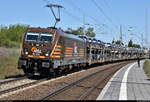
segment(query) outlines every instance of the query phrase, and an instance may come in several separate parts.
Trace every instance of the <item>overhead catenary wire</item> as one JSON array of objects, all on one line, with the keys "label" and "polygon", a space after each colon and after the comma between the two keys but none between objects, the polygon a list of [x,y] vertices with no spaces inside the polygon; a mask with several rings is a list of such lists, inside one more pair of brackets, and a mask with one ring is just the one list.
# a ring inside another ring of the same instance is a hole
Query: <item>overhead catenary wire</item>
[{"label": "overhead catenary wire", "polygon": [[118,28],[116,24],[114,24],[111,18],[109,18],[103,10],[98,4],[95,0],[91,0],[91,1],[98,9],[103,15],[103,17],[104,15],[106,19],[118,30]]},{"label": "overhead catenary wire", "polygon": [[51,3],[47,0],[41,0],[47,3]]},{"label": "overhead catenary wire", "polygon": [[[91,19],[97,23],[102,24],[103,24],[103,23],[93,17],[93,16],[87,14],[89,13],[87,13],[77,6],[73,1],[69,0],[67,3],[71,4],[74,8],[78,9],[78,11],[82,13],[83,14],[84,14]],[[65,13],[70,16],[76,20],[83,21],[78,17],[76,16],[69,12],[70,11],[65,10]],[[49,3],[51,3],[47,0],[43,0],[44,2]],[[107,26],[106,25],[105,23],[105,27],[107,27],[107,28],[111,30],[112,29]]]},{"label": "overhead catenary wire", "polygon": [[[64,12],[62,13],[68,14],[66,15],[70,16],[75,20],[81,23],[82,21],[83,20],[78,17],[74,15],[68,11],[64,8],[63,10]],[[44,1],[46,3],[51,4],[48,0],[41,0]]]},{"label": "overhead catenary wire", "polygon": [[74,9],[76,9],[81,13],[84,15],[87,15],[85,16],[91,19],[100,25],[104,26],[105,24],[105,27],[111,31],[112,31],[112,28],[111,28],[107,25],[104,23],[103,23],[94,17],[90,15],[82,9],[77,6],[72,0],[68,0],[68,2],[66,3],[68,3],[74,7]]},{"label": "overhead catenary wire", "polygon": [[[106,25],[104,26],[112,32],[112,29],[107,25],[103,23],[96,19],[94,19],[96,18],[92,16],[87,13],[82,9],[77,6],[74,2],[69,0],[70,1],[66,3],[70,3],[70,5],[71,5],[81,13],[84,14],[86,14],[87,18],[88,17],[97,23],[102,25]],[[76,16],[65,9],[63,9],[63,13],[67,14],[68,16],[73,18],[75,20],[81,23],[82,21],[82,19],[78,16]],[[42,0],[47,2],[45,3],[49,3],[48,0],[44,0]]]},{"label": "overhead catenary wire", "polygon": [[82,21],[82,19],[74,15],[65,9],[64,12],[65,13],[69,16],[70,16],[75,20],[81,23]]},{"label": "overhead catenary wire", "polygon": [[96,19],[92,16],[87,13],[82,9],[77,6],[73,1],[69,0],[68,0],[67,4],[68,3],[74,7],[76,10],[77,8],[79,12],[85,15],[87,16],[85,17],[88,17],[97,23],[103,24],[103,23]]},{"label": "overhead catenary wire", "polygon": [[[108,9],[108,11],[112,14],[113,14],[112,9],[108,2],[106,1],[108,0],[103,0],[104,2],[104,3]],[[120,21],[118,17],[115,15],[113,15],[113,18],[115,18],[115,22],[116,20],[117,24],[120,24],[119,20]],[[118,22],[119,22],[119,23],[118,23]]]},{"label": "overhead catenary wire", "polygon": [[[111,25],[112,25],[116,30],[119,31],[118,29],[119,29],[119,26],[116,25],[113,21],[104,11],[103,8],[99,6],[99,4],[96,2],[96,0],[91,0],[91,1],[97,8],[100,11],[101,14],[103,14],[104,17],[107,19],[107,21],[109,21]],[[111,34],[113,34],[111,33]],[[119,24],[120,25],[120,24]],[[112,31],[111,31],[112,32]],[[116,33],[117,34],[117,33]],[[113,37],[114,37],[114,36]]]},{"label": "overhead catenary wire", "polygon": [[[100,27],[104,27],[110,31],[110,33],[110,35],[114,37],[114,35],[112,35],[112,31],[113,31],[111,27],[110,27],[104,23],[103,23],[100,21],[98,20],[100,19],[96,19],[94,15],[94,17],[90,15],[88,15],[90,14],[86,12],[81,8],[77,6],[79,5],[75,5],[77,4],[71,0],[70,0],[65,3],[67,3],[73,7],[75,9],[79,11],[82,15],[86,15],[86,17],[87,17],[94,21],[98,24],[102,26],[98,26]],[[98,34],[102,34],[106,34],[104,35],[109,34],[109,33],[107,33],[103,31],[104,32]],[[103,20],[103,22],[104,22],[104,21]],[[95,25],[95,27],[96,27],[96,26]]]}]

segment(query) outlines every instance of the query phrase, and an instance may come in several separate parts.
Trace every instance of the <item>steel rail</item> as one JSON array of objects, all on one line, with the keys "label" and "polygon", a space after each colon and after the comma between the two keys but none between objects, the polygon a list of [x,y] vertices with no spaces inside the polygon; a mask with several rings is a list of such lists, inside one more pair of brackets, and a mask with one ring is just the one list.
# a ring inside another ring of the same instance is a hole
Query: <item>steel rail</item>
[{"label": "steel rail", "polygon": [[28,78],[28,76],[22,76],[24,77],[14,78],[16,79],[5,80],[1,82],[0,81],[0,86],[6,84],[17,81],[22,80]]},{"label": "steel rail", "polygon": [[30,86],[36,84],[47,80],[49,78],[46,78],[32,82],[21,85],[7,89],[0,91],[0,95],[8,93],[16,90]]},{"label": "steel rail", "polygon": [[117,68],[117,69],[112,72],[111,72],[101,80],[97,82],[97,83],[92,85],[92,87],[83,93],[78,99],[79,100],[85,100],[86,98],[87,97],[88,97],[93,90],[97,88],[100,84],[106,80],[118,70],[121,68]]},{"label": "steel rail", "polygon": [[56,95],[62,92],[63,91],[64,91],[68,88],[86,79],[88,79],[88,78],[97,74],[105,71],[113,68],[119,65],[121,65],[126,63],[128,62],[123,62],[125,63],[119,63],[121,64],[114,65],[110,67],[108,67],[102,70],[96,71],[98,72],[93,72],[93,73],[83,77],[78,80],[76,80],[72,82],[71,83],[66,85],[63,87],[51,92],[45,96],[39,99],[39,100],[43,100],[47,99],[47,98],[52,96],[55,95]]}]

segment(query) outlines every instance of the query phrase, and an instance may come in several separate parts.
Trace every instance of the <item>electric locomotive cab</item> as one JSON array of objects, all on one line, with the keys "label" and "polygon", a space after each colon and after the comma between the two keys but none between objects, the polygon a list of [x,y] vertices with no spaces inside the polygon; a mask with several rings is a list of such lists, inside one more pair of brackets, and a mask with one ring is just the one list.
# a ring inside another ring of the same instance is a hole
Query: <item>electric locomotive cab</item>
[{"label": "electric locomotive cab", "polygon": [[[41,57],[44,58],[44,57],[48,57],[50,53],[50,48],[47,46],[50,46],[53,39],[53,34],[51,33],[35,32],[27,32],[25,36],[25,41],[23,47],[24,45],[24,50],[23,48],[25,56],[27,55],[28,57],[31,56]],[[46,47],[47,51],[45,49]]]},{"label": "electric locomotive cab", "polygon": [[[50,67],[49,60],[50,54],[54,45],[54,40],[55,30],[50,29],[34,28],[28,28],[22,40],[21,53],[21,55],[18,62],[18,69],[23,69],[25,73],[30,73],[35,75],[39,75],[38,71],[42,72],[40,71],[48,72],[46,68],[49,68]],[[46,69],[38,69],[40,68],[44,68]]]},{"label": "electric locomotive cab", "polygon": [[60,29],[48,28],[29,28],[25,34],[23,38],[22,43],[21,55],[18,62],[18,68],[23,70],[26,74],[39,75],[51,75],[59,73],[59,72],[68,68],[68,69],[72,69],[72,67],[76,66],[85,66],[87,62],[85,57],[86,55],[86,44],[84,40],[74,35],[65,33]]}]

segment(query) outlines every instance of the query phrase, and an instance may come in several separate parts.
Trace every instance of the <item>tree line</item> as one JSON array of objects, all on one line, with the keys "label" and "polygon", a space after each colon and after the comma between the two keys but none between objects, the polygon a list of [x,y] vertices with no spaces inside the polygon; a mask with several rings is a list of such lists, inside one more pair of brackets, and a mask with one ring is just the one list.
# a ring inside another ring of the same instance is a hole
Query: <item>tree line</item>
[{"label": "tree line", "polygon": [[140,48],[142,47],[138,44],[134,44],[132,40],[130,40],[128,44],[129,47]]},{"label": "tree line", "polygon": [[18,24],[16,25],[9,25],[8,27],[6,26],[1,26],[0,29],[0,46],[11,47],[19,47],[20,45],[21,39],[22,41],[22,36],[26,30],[28,26],[29,25],[22,25]]},{"label": "tree line", "polygon": [[[8,27],[6,26],[1,26],[0,29],[0,46],[11,47],[19,47],[22,39],[22,37],[26,30],[29,25],[23,25],[18,24],[14,25],[9,25]],[[70,32],[75,35],[84,35],[84,32],[85,32],[85,35],[91,37],[95,37],[94,28],[89,28],[86,30],[85,31],[84,30],[83,27],[80,27],[76,29],[69,28],[65,31]]]},{"label": "tree line", "polygon": [[[130,40],[128,44],[128,47],[140,48],[142,47],[138,44],[134,44],[132,40]],[[119,41],[121,40],[114,41],[113,39],[112,44],[124,45],[123,42]]]},{"label": "tree line", "polygon": [[[84,32],[86,33],[85,34],[86,36],[91,37],[95,37],[96,34],[92,31],[94,31],[94,28],[89,27],[88,29],[85,29],[85,31],[84,30],[83,27],[80,27],[76,29],[69,28],[65,31],[70,32],[75,35],[84,35]],[[132,40],[130,40],[128,44],[128,47],[140,48],[142,47],[138,44],[134,44]],[[124,45],[124,43],[123,42],[119,40],[115,41],[113,39],[112,44]]]},{"label": "tree line", "polygon": [[79,27],[76,29],[69,28],[65,31],[68,32],[72,33],[70,34],[79,35],[85,35],[89,37],[95,37],[96,34],[94,32],[94,28],[90,27],[86,29],[82,28],[84,27]]},{"label": "tree line", "polygon": [[[20,47],[20,42],[21,44],[22,37],[26,30],[29,26],[30,25],[23,25],[18,24],[14,25],[9,25],[8,27],[6,26],[1,26],[0,29],[0,46],[11,47]],[[86,29],[85,29],[82,27],[78,27],[77,29],[67,28],[68,29],[64,32],[70,32],[71,34],[78,35],[85,35],[89,37],[94,37],[97,35],[94,32],[94,28],[90,27]],[[128,44],[128,48],[129,47],[141,48],[141,46],[137,44],[133,44],[132,40],[130,40]],[[113,39],[112,43],[119,44],[119,45],[123,45],[123,43],[119,40],[115,42]]]}]

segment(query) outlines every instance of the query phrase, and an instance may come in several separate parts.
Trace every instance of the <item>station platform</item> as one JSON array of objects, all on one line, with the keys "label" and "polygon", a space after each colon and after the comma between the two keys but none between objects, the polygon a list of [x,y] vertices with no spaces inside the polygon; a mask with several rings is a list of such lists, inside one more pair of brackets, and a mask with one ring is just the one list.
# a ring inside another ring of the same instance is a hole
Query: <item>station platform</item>
[{"label": "station platform", "polygon": [[98,95],[97,100],[150,100],[150,78],[148,78],[144,72],[143,67],[144,60],[140,62],[140,66],[139,68],[137,62],[131,63],[127,65],[122,68],[117,72],[115,74],[109,81],[103,89],[99,96]]}]

